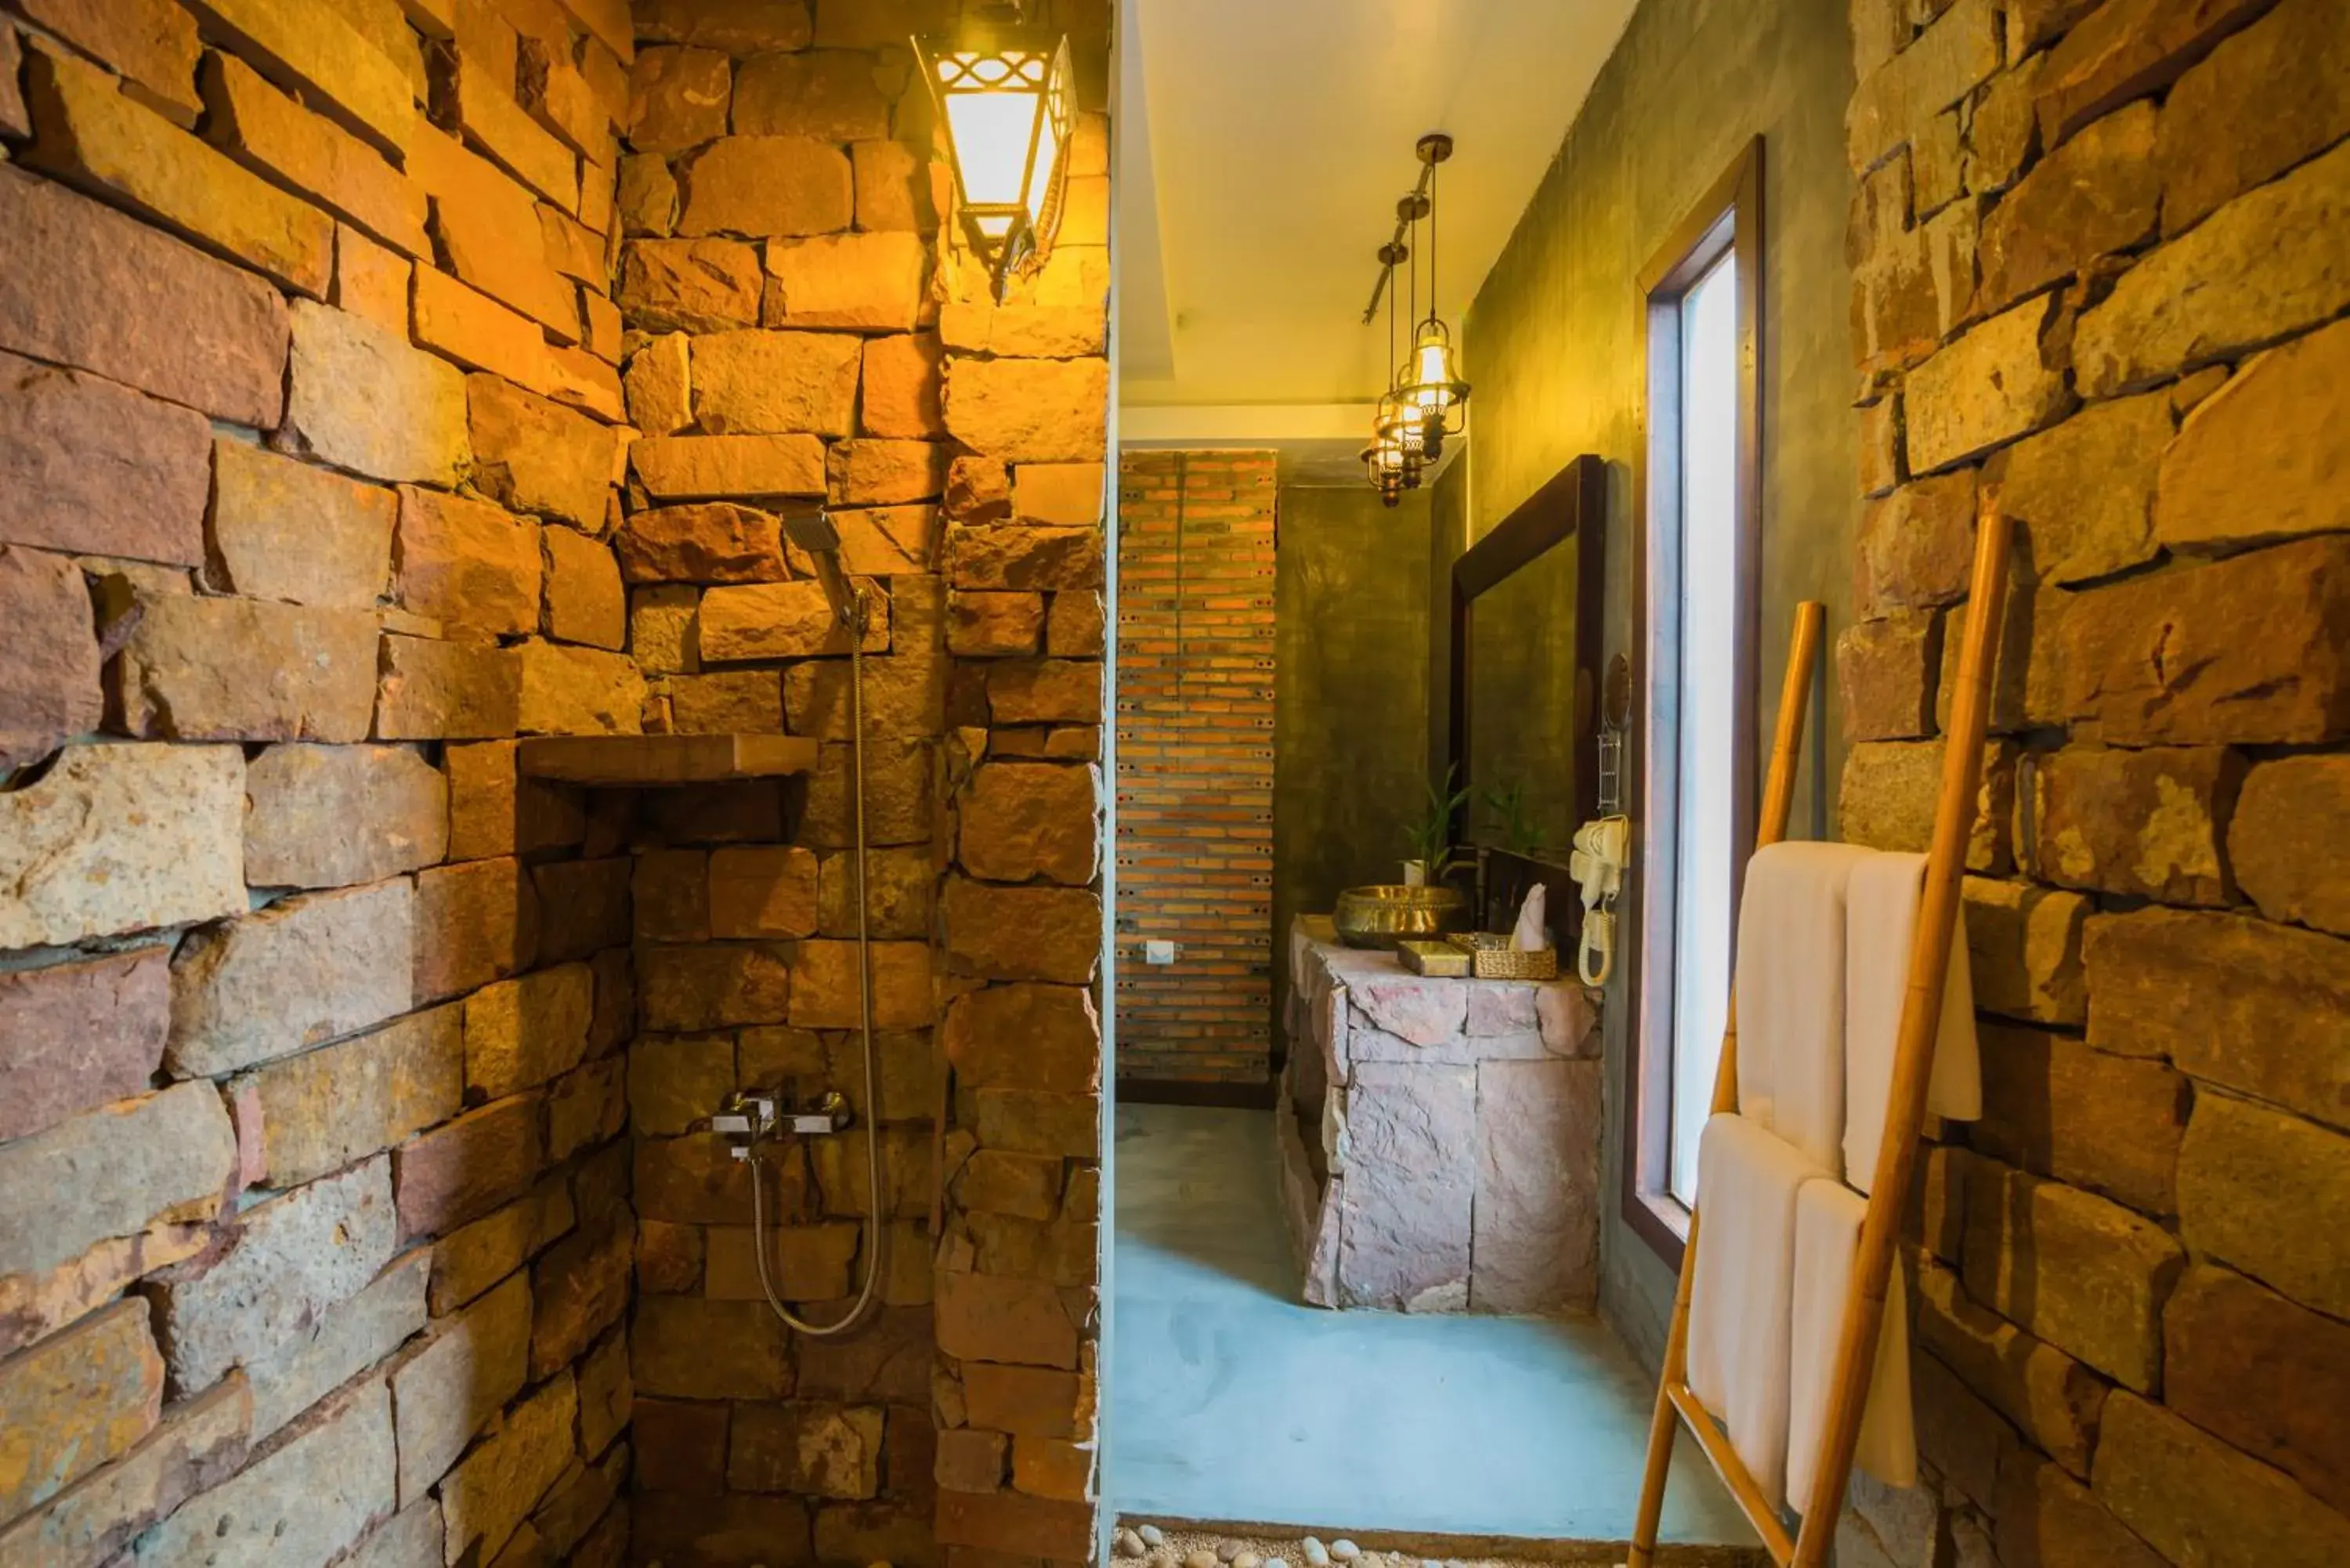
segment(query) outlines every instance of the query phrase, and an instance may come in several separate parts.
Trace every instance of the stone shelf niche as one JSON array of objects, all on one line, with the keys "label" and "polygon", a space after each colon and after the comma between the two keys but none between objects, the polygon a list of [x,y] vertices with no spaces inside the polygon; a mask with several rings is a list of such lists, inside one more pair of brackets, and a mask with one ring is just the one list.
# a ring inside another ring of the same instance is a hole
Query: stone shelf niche
[{"label": "stone shelf niche", "polygon": [[806,737],[744,734],[653,734],[553,737],[524,740],[517,746],[517,766],[523,775],[576,784],[619,787],[662,786],[743,780],[814,772],[819,754],[818,742]]},{"label": "stone shelf niche", "polygon": [[1596,1008],[1580,984],[1421,977],[1403,969],[1391,953],[1348,949],[1338,941],[1326,915],[1299,918],[1290,933],[1291,994],[1284,1023],[1290,1047],[1275,1116],[1285,1218],[1303,1271],[1307,1303],[1337,1308],[1510,1314],[1591,1311],[1597,1291],[1602,1072]]}]

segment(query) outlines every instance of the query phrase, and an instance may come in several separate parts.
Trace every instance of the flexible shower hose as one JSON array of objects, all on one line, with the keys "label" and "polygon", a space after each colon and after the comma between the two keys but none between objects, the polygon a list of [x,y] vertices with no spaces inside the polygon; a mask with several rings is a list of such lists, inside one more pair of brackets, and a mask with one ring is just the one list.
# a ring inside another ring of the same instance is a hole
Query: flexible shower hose
[{"label": "flexible shower hose", "polygon": [[866,616],[866,590],[860,587],[851,589],[850,640],[852,718],[851,749],[859,1025],[867,1096],[863,1110],[867,1153],[868,1222],[862,1278],[851,1305],[840,1318],[819,1324],[797,1317],[785,1304],[773,1282],[765,1211],[765,1171],[757,1139],[751,1142],[748,1160],[752,1177],[754,1256],[763,1294],[774,1314],[791,1329],[813,1337],[828,1337],[848,1332],[870,1306],[880,1272],[886,1240],[879,1102],[880,1080],[873,1027],[867,885],[866,790],[863,763],[862,646]]}]

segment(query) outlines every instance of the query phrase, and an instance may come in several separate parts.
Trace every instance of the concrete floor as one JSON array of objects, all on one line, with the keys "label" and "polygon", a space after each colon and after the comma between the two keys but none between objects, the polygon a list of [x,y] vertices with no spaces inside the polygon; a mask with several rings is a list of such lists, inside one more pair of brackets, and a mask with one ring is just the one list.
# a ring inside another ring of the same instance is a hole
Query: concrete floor
[{"label": "concrete floor", "polygon": [[[1120,1514],[1600,1542],[1629,1538],[1654,1385],[1597,1320],[1407,1315],[1311,1308],[1298,1300],[1298,1272],[1279,1218],[1271,1113],[1121,1104],[1117,1112],[1114,1335],[1106,1501]],[[1754,1538],[1691,1444],[1675,1463],[1663,1528],[1666,1541],[1747,1545]]]}]

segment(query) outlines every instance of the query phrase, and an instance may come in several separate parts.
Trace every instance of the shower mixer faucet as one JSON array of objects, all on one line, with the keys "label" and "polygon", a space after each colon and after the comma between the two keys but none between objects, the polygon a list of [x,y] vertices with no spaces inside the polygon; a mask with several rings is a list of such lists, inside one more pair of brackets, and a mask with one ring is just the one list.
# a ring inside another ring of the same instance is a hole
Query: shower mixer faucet
[{"label": "shower mixer faucet", "polygon": [[730,1093],[712,1122],[712,1131],[733,1140],[732,1158],[738,1161],[748,1160],[755,1145],[786,1135],[801,1137],[824,1136],[844,1131],[852,1120],[852,1109],[845,1095],[836,1089],[823,1092],[796,1110],[783,1110],[784,1102],[775,1093]]}]

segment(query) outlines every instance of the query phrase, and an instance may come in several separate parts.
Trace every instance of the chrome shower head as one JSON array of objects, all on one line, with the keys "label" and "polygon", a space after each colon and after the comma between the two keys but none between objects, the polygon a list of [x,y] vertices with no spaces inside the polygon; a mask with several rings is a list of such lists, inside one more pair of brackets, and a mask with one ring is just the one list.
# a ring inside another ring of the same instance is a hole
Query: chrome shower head
[{"label": "chrome shower head", "polygon": [[861,623],[859,595],[848,581],[840,563],[841,539],[837,526],[826,510],[819,506],[788,511],[782,515],[783,533],[789,543],[808,554],[837,619],[842,626],[856,629]]}]

